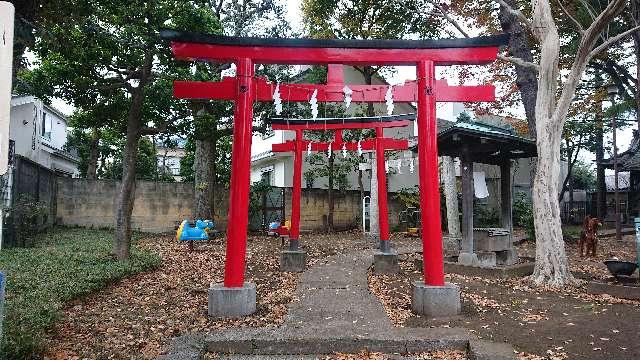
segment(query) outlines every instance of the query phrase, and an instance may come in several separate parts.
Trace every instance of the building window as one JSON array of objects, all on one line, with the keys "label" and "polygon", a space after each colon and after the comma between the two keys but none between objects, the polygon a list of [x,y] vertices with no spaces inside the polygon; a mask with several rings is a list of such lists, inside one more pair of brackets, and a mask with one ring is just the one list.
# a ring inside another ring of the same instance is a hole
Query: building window
[{"label": "building window", "polygon": [[47,138],[45,139],[51,140],[52,119],[51,118],[46,112],[42,112],[42,137]]},{"label": "building window", "polygon": [[273,185],[272,180],[273,182],[273,170],[268,170],[270,171],[265,171],[261,173],[261,182],[265,183],[269,185]]}]

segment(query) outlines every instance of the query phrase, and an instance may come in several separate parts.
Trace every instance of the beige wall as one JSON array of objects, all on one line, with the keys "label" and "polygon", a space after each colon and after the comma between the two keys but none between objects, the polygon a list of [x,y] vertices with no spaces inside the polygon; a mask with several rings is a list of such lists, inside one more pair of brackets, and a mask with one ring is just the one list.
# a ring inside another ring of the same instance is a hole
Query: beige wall
[{"label": "beige wall", "polygon": [[[58,178],[56,216],[56,221],[58,225],[103,228],[113,228],[115,221],[115,201],[120,182],[109,181],[63,178]],[[177,221],[190,217],[194,193],[192,183],[169,183],[145,181],[138,181],[132,218],[133,229],[148,232],[172,232]],[[328,211],[327,191],[320,189],[303,189],[301,205],[301,231],[318,231],[324,229],[323,217]],[[342,193],[335,191],[334,225],[339,229],[361,227],[360,196],[359,191],[349,191]],[[216,207],[218,229],[225,230],[228,202],[228,190],[220,189],[216,196]],[[394,200],[393,194],[389,194],[389,223],[391,228],[398,224],[397,214],[403,207]],[[291,187],[285,190],[285,211],[287,220],[291,215]]]},{"label": "beige wall", "polygon": [[[120,182],[110,181],[97,181],[82,179],[59,178],[57,196],[57,223],[61,225],[103,228],[104,227],[113,228],[115,223],[115,201]],[[173,231],[176,222],[191,216],[194,193],[193,183],[169,183],[145,181],[137,181],[134,208],[132,216],[132,229],[148,232],[160,232]],[[226,215],[227,199],[227,191],[218,193],[223,199],[216,198],[217,204],[223,207],[218,210]],[[219,226],[225,226],[223,221]]]},{"label": "beige wall", "polygon": [[[319,231],[324,229],[324,223],[323,216],[328,213],[327,189],[303,189],[301,197],[301,210],[300,223],[301,231]],[[334,226],[339,229],[361,228],[361,220],[360,195],[359,191],[354,191],[350,190],[344,192],[334,191]],[[389,224],[391,229],[398,224],[398,212],[405,209],[394,199],[394,195],[390,193],[388,198]],[[286,200],[285,215],[288,220],[291,216],[291,188],[287,188],[285,194]]]}]

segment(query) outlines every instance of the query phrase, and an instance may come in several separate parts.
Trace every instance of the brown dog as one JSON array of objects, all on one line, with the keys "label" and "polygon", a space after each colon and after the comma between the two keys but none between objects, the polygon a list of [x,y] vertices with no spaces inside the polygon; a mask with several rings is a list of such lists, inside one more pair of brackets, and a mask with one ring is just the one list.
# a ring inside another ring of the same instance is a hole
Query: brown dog
[{"label": "brown dog", "polygon": [[583,228],[578,244],[579,249],[581,257],[584,257],[584,251],[586,247],[586,255],[596,257],[597,240],[598,242],[597,231],[598,227],[602,225],[602,224],[598,218],[587,215],[584,220],[583,224]]}]

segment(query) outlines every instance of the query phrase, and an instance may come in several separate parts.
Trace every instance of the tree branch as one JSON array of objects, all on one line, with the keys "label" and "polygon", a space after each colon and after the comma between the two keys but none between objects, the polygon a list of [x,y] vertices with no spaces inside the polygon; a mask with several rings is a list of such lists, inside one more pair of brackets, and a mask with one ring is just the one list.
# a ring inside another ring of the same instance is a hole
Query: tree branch
[{"label": "tree branch", "polygon": [[574,24],[581,35],[583,35],[585,31],[581,24],[579,23],[575,17],[571,15],[567,9],[563,6],[562,0],[556,0],[556,1],[564,12]]},{"label": "tree branch", "polygon": [[506,56],[498,54],[497,58],[501,60],[510,62],[514,64],[522,67],[529,68],[537,72],[538,72],[540,68],[539,65],[534,63],[523,60],[524,59],[514,57]]},{"label": "tree branch", "polygon": [[464,37],[468,38],[470,37],[466,31],[462,28],[458,22],[449,16],[439,4],[432,0],[426,0],[430,3],[439,11],[441,16],[444,18],[460,32]]},{"label": "tree branch", "polygon": [[589,59],[593,57],[613,44],[621,40],[639,30],[640,30],[640,24],[628,30],[613,37],[608,39],[600,45],[593,49],[589,54]]},{"label": "tree branch", "polygon": [[532,29],[532,25],[528,18],[520,11],[512,7],[503,0],[493,0],[505,8],[509,13],[513,15],[521,21],[524,25],[530,29]]}]

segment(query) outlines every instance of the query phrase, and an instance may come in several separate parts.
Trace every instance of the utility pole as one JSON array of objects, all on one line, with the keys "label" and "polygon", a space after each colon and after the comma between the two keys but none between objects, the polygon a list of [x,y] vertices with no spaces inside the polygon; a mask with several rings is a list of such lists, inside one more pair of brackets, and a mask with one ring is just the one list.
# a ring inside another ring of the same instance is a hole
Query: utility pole
[{"label": "utility pole", "polygon": [[[12,3],[4,1],[0,1],[0,30],[1,34],[0,45],[0,176],[4,176],[7,173],[8,167],[10,110],[12,83],[13,47],[15,9]],[[0,199],[0,231],[0,249],[2,246],[2,239],[4,216],[4,199]]]},{"label": "utility pole", "polygon": [[[618,180],[619,176],[618,171],[617,146],[616,125],[616,117],[614,113],[611,118],[613,149],[614,184],[615,213],[616,240],[621,240],[621,226],[619,194],[619,187]],[[615,102],[616,95],[618,94],[618,87],[614,84],[607,86],[607,92],[610,98],[611,103],[611,107],[613,107]]]}]

